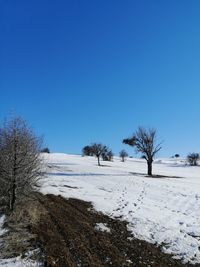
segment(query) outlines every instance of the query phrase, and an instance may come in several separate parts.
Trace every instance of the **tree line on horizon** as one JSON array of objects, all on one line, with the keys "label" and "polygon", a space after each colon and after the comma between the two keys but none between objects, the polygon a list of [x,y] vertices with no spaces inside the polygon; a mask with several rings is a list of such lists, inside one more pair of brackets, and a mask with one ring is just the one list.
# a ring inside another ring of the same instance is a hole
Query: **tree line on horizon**
[{"label": "tree line on horizon", "polygon": [[[157,142],[157,133],[156,129],[152,128],[147,129],[143,127],[138,127],[131,137],[123,139],[122,143],[130,146],[135,148],[135,152],[141,154],[141,158],[146,160],[147,164],[147,175],[152,176],[152,165],[155,157],[157,153],[161,150],[161,146],[162,142]],[[100,166],[100,157],[102,160],[111,161],[114,155],[110,149],[106,146],[100,143],[95,143],[85,146],[82,150],[82,156],[96,156],[98,161],[98,166]],[[200,157],[199,153],[192,152],[187,155],[187,161],[190,166],[197,166],[199,161]],[[126,157],[128,157],[128,153],[124,149],[119,152],[119,155],[124,163]],[[181,156],[178,154],[176,154],[172,157],[178,158]]]},{"label": "tree line on horizon", "polygon": [[[146,160],[147,164],[147,173],[148,175],[152,175],[152,166],[153,160],[155,156],[161,148],[161,143],[157,143],[156,136],[156,130],[152,128],[146,129],[143,127],[139,127],[131,137],[123,139],[122,143],[134,147],[137,153],[141,153],[143,158]],[[82,150],[82,154],[85,156],[96,156],[98,162],[98,166],[100,166],[100,158],[102,158],[102,160],[107,160],[111,161],[113,157],[113,153],[112,152],[107,146],[103,145],[100,143],[93,143],[93,144],[85,146]],[[122,160],[124,163],[126,156],[127,158],[128,154],[125,150],[121,150],[119,154]]]}]

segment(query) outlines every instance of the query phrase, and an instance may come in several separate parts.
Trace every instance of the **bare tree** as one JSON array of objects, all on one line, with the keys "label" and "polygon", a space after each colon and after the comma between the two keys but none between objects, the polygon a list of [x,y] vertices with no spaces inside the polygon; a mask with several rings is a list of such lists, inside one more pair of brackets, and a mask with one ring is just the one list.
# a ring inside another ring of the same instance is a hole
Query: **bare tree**
[{"label": "bare tree", "polygon": [[119,154],[120,158],[121,156],[122,162],[124,162],[126,157],[128,157],[128,154],[125,150],[121,150]]},{"label": "bare tree", "polygon": [[95,143],[91,145],[91,148],[92,154],[96,156],[98,161],[98,166],[100,166],[100,158],[103,154],[107,152],[107,148],[104,144],[103,146],[101,143],[96,144],[98,143]]},{"label": "bare tree", "polygon": [[22,118],[16,117],[8,120],[5,124],[0,130],[0,174],[1,200],[3,200],[5,205],[7,206],[8,210],[12,212],[15,208],[16,204],[21,202],[34,190],[41,175],[41,161],[39,152],[41,151],[41,138],[37,138]]},{"label": "bare tree", "polygon": [[200,157],[198,153],[196,153],[192,152],[194,153],[189,153],[187,157],[187,160],[191,166],[197,166],[198,165],[198,161]]},{"label": "bare tree", "polygon": [[133,135],[132,137],[123,140],[124,145],[125,144],[127,144],[131,146],[136,148],[136,152],[138,153],[142,153],[147,162],[147,166],[148,166],[147,170],[147,174],[151,176],[152,174],[152,165],[154,157],[156,154],[161,148],[161,143],[158,143],[157,145],[156,136],[156,130],[154,129],[146,129],[142,127],[139,127]]}]

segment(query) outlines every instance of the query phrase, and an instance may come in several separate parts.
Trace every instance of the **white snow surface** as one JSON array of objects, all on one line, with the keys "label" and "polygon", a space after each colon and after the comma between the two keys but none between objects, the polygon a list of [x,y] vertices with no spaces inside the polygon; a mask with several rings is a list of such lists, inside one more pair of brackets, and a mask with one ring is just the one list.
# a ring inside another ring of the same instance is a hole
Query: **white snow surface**
[{"label": "white snow surface", "polygon": [[0,215],[0,238],[6,231],[3,227],[5,220],[5,215],[1,214],[3,215]]},{"label": "white snow surface", "polygon": [[39,263],[33,261],[29,259],[22,259],[19,255],[19,257],[7,259],[0,259],[0,266],[5,267],[40,267],[43,266]]},{"label": "white snow surface", "polygon": [[154,174],[166,176],[175,176],[180,178],[154,178],[146,177],[146,162],[141,159],[128,158],[126,162],[122,163],[118,157],[114,158],[114,162],[102,162],[102,166],[97,166],[97,162],[95,158],[91,157],[83,157],[76,155],[71,155],[55,153],[53,154],[44,154],[44,158],[47,163],[47,175],[42,181],[41,191],[46,194],[49,193],[57,195],[61,195],[67,198],[73,197],[87,201],[91,201],[97,211],[101,211],[112,217],[118,217],[129,222],[129,226],[135,237],[157,244],[161,244],[165,253],[172,253],[174,257],[182,259],[185,262],[200,263],[200,167],[194,167],[186,166],[184,159],[163,159],[155,160],[153,167]]},{"label": "white snow surface", "polygon": [[110,233],[110,229],[106,224],[102,223],[96,223],[95,229],[99,231],[106,232]]}]

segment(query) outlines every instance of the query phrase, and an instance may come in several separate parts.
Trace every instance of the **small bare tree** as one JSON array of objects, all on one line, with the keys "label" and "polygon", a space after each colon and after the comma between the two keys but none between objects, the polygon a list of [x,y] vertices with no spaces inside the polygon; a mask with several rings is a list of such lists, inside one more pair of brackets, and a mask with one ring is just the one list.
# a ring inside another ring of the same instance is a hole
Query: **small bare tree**
[{"label": "small bare tree", "polygon": [[137,131],[135,132],[131,138],[124,139],[123,142],[124,143],[136,148],[136,152],[138,153],[142,153],[147,162],[148,169],[147,170],[147,174],[151,176],[152,174],[152,165],[154,157],[156,154],[161,148],[161,143],[158,143],[157,145],[156,138],[156,130],[154,129],[146,129],[142,127],[139,127]]},{"label": "small bare tree", "polygon": [[122,162],[124,162],[126,157],[128,157],[128,154],[125,150],[121,150],[119,154],[120,158],[121,156]]},{"label": "small bare tree", "polygon": [[98,166],[100,166],[100,158],[103,154],[107,152],[107,148],[106,146],[101,144],[102,143],[96,144],[98,143],[95,143],[91,145],[91,148],[92,154],[96,156],[98,161]]},{"label": "small bare tree", "polygon": [[1,199],[7,207],[9,211],[13,211],[16,205],[16,203],[21,202],[34,190],[41,175],[41,161],[39,152],[41,151],[41,139],[36,137],[32,131],[27,125],[25,121],[22,118],[16,117],[8,120],[5,124],[0,130],[0,177]]}]

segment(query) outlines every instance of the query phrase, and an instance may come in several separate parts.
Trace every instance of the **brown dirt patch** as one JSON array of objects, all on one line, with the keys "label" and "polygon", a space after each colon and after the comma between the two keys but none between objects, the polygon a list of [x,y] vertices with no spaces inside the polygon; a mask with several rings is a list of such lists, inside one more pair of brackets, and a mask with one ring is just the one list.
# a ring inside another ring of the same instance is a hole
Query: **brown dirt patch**
[{"label": "brown dirt patch", "polygon": [[[32,233],[37,236],[37,241],[46,256],[45,266],[52,267],[101,267],[105,266],[124,267],[135,266],[139,267],[143,266],[147,267],[194,266],[189,264],[185,265],[179,261],[172,259],[170,255],[162,253],[160,248],[141,240],[131,238],[131,234],[127,229],[127,223],[117,220],[112,219],[100,213],[95,212],[90,203],[75,199],[71,199],[67,200],[61,196],[37,194],[39,203],[38,208],[42,210],[40,214],[37,210],[37,216],[32,224],[30,229]],[[110,232],[103,232],[96,229],[96,223],[104,223],[110,230]]]}]

